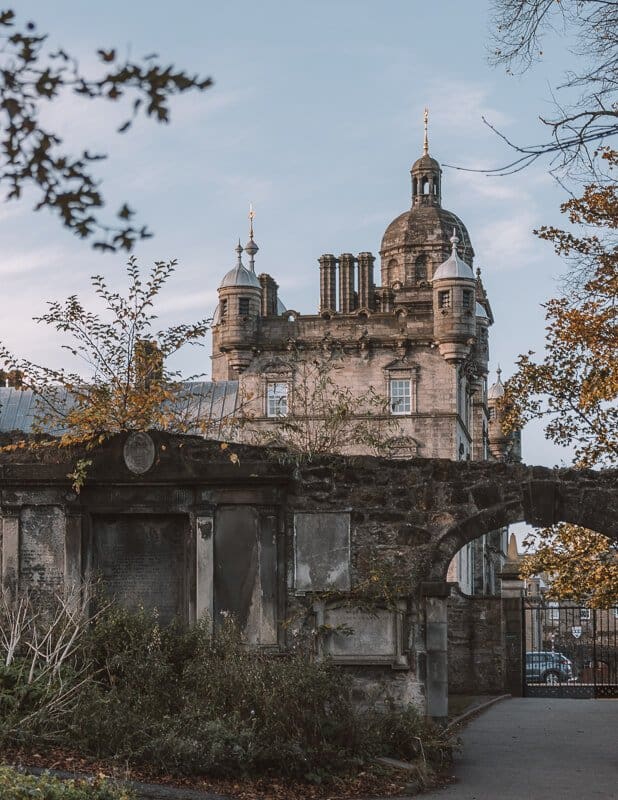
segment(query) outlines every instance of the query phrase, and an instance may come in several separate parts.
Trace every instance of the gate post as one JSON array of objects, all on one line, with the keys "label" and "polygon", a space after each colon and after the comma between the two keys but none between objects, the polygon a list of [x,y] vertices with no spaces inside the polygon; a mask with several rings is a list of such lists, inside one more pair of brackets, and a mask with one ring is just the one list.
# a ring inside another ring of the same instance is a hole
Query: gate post
[{"label": "gate post", "polygon": [[505,650],[505,690],[515,697],[523,697],[523,639],[524,635],[523,624],[523,583],[518,572],[520,567],[515,534],[511,533],[509,542],[507,560],[504,565],[501,574],[501,589],[503,630]]},{"label": "gate post", "polygon": [[424,600],[425,620],[425,648],[426,652],[425,683],[426,716],[430,717],[436,722],[444,724],[448,721],[448,673],[447,650],[447,603],[450,592],[450,585],[445,582],[423,582],[421,586],[421,595]]}]

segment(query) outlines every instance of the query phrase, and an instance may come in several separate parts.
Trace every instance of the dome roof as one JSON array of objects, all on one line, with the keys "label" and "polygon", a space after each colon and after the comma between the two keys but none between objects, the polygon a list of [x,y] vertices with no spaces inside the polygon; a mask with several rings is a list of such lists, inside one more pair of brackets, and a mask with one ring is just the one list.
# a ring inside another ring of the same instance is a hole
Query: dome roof
[{"label": "dome roof", "polygon": [[238,261],[234,268],[227,272],[222,281],[219,288],[236,287],[250,287],[261,288],[258,278],[252,270],[246,268],[242,263],[241,256],[243,249],[239,242],[236,251],[238,255]]},{"label": "dome roof", "polygon": [[503,397],[505,393],[504,385],[501,380],[501,371],[499,367],[497,370],[497,379],[495,383],[489,388],[487,398],[488,396],[488,400],[497,400]]},{"label": "dome roof", "polygon": [[427,153],[426,153],[415,161],[411,169],[412,173],[419,171],[425,172],[432,171],[441,172],[441,168],[439,162]]},{"label": "dome roof", "polygon": [[460,257],[457,252],[457,246],[459,239],[456,234],[455,229],[453,229],[453,234],[450,240],[452,244],[452,252],[448,259],[439,266],[434,273],[432,281],[443,279],[451,278],[475,280],[474,274],[470,266],[464,261]]},{"label": "dome roof", "polygon": [[474,252],[468,232],[463,222],[453,213],[437,205],[415,206],[401,214],[388,225],[382,239],[381,252],[383,256],[392,250],[442,242],[446,244],[455,229],[459,238],[463,257],[467,262],[472,263]]}]

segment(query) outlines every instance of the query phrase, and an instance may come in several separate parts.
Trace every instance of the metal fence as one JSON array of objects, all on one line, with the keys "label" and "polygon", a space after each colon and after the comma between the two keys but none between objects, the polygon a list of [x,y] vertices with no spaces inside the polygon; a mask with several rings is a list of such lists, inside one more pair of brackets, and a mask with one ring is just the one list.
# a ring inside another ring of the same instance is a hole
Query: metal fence
[{"label": "metal fence", "polygon": [[550,697],[618,697],[618,607],[607,609],[595,609],[563,603],[553,603],[525,597],[523,608],[523,683],[525,696]]}]

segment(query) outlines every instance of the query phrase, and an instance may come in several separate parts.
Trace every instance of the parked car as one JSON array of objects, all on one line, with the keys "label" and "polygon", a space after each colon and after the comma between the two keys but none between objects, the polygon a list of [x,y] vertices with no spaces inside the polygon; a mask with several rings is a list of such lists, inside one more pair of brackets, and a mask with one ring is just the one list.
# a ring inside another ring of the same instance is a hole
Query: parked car
[{"label": "parked car", "polygon": [[536,683],[555,684],[571,682],[576,678],[573,667],[572,661],[566,656],[560,652],[548,651],[535,651],[526,653],[526,681],[529,683]]}]

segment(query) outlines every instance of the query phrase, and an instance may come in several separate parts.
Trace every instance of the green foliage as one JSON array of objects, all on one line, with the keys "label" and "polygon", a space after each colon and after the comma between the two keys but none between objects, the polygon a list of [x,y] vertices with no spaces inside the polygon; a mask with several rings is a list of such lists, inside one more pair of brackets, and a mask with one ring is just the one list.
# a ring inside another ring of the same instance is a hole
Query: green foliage
[{"label": "green foliage", "polygon": [[70,92],[82,103],[84,114],[89,101],[129,102],[128,118],[117,131],[124,134],[140,112],[160,123],[168,123],[170,118],[169,100],[174,95],[191,91],[203,91],[212,85],[212,80],[158,64],[158,56],[150,55],[137,62],[124,58],[114,49],[99,49],[97,53],[99,70],[83,70],[77,60],[62,48],[49,48],[48,35],[38,33],[34,23],[28,22],[21,30],[15,26],[15,11],[6,10],[0,13],[0,36],[2,43],[0,62],[0,144],[5,157],[0,171],[0,186],[6,187],[7,199],[17,199],[32,185],[40,194],[34,209],[46,208],[57,214],[64,226],[81,238],[97,236],[92,246],[102,251],[132,250],[137,241],[152,236],[145,226],[138,226],[132,220],[134,212],[126,203],[122,205],[113,224],[101,223],[98,214],[104,203],[98,180],[92,173],[92,166],[107,155],[85,151],[76,156],[65,151],[58,134],[44,126],[41,120],[48,104],[57,102],[63,93]]},{"label": "green foliage", "polygon": [[124,789],[113,787],[101,778],[91,782],[74,780],[62,781],[47,775],[36,777],[22,774],[10,768],[0,766],[0,797],[4,800],[62,800],[130,800],[135,796],[130,792]]},{"label": "green foliage", "polygon": [[[0,341],[0,363],[19,374],[22,388],[33,390],[38,400],[34,430],[58,435],[60,446],[82,445],[95,446],[116,432],[157,429],[181,433],[201,429],[180,376],[166,367],[166,360],[186,344],[200,344],[209,327],[209,320],[203,319],[191,324],[179,324],[158,331],[154,330],[157,318],[153,307],[166,282],[176,269],[176,261],[156,262],[146,276],[142,274],[135,258],[131,257],[126,265],[128,287],[125,295],[110,288],[102,275],[94,275],[91,280],[97,300],[104,305],[104,313],[90,312],[77,296],[71,296],[63,302],[50,301],[48,313],[34,319],[67,336],[68,342],[63,346],[78,364],[74,371],[43,366],[15,356]],[[87,459],[78,461],[71,476],[76,491],[83,485],[89,464]],[[85,366],[90,374],[85,378],[78,370]]]},{"label": "green foliage", "polygon": [[[429,766],[441,764],[450,747],[445,735],[425,722],[415,710],[359,710],[352,701],[351,675],[327,661],[316,662],[303,646],[286,653],[271,653],[248,647],[229,618],[213,635],[206,620],[190,628],[160,625],[156,616],[143,611],[132,613],[110,606],[79,638],[79,662],[89,664],[90,680],[82,684],[76,705],[63,717],[61,728],[55,718],[52,738],[42,725],[5,735],[5,739],[37,746],[42,742],[79,749],[82,753],[150,766],[170,774],[252,775],[271,774],[315,781],[356,770],[363,763],[379,755],[417,758],[420,752]],[[25,675],[16,667],[1,678],[2,696],[19,698]]]}]

